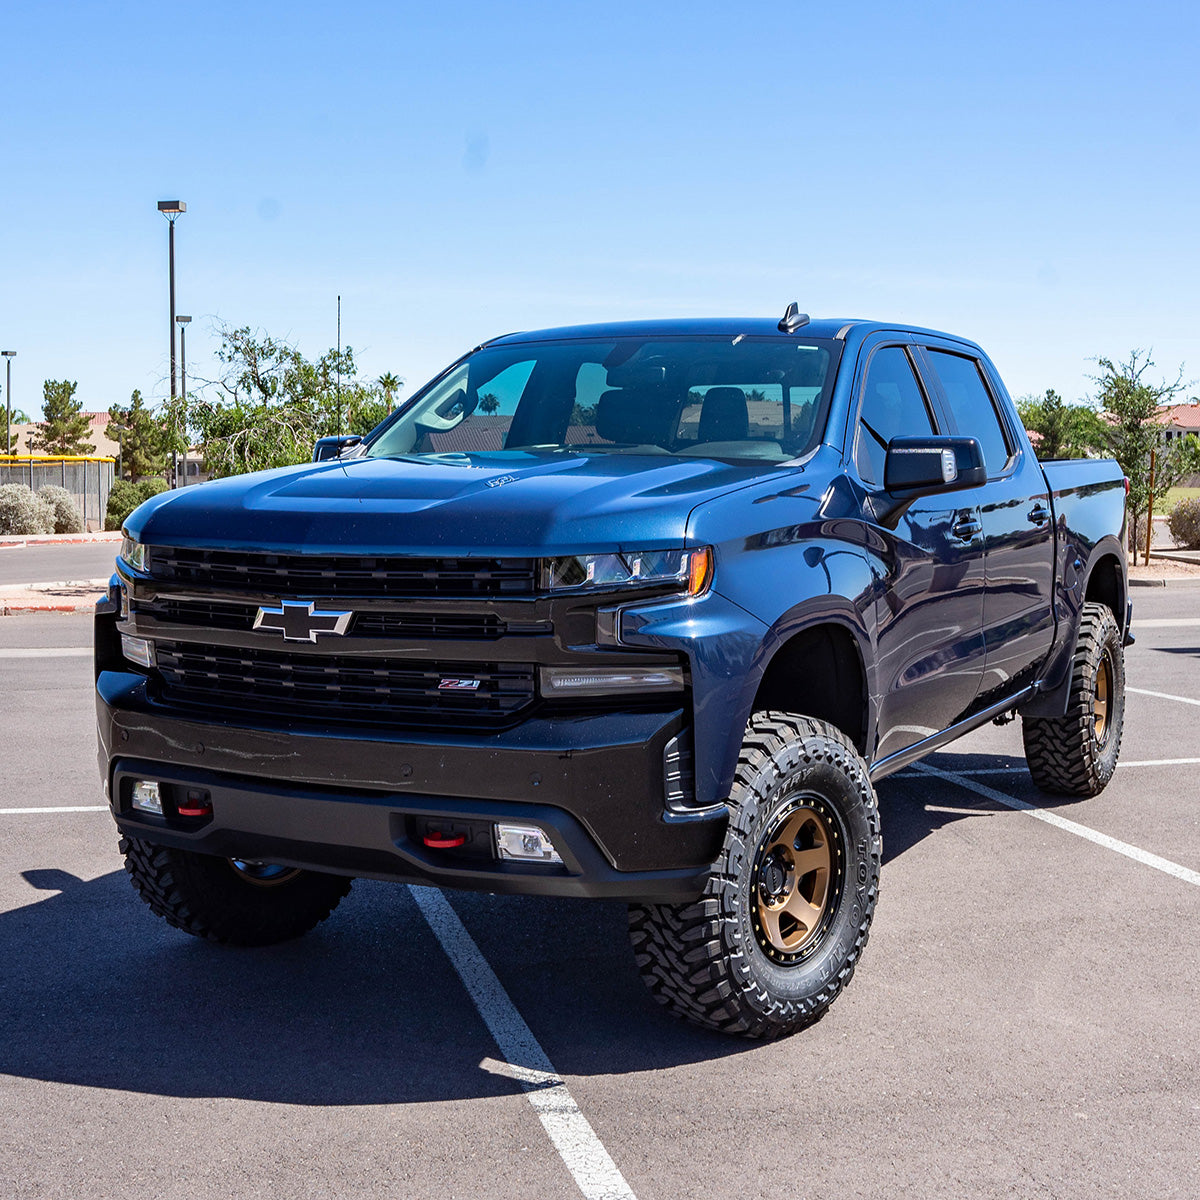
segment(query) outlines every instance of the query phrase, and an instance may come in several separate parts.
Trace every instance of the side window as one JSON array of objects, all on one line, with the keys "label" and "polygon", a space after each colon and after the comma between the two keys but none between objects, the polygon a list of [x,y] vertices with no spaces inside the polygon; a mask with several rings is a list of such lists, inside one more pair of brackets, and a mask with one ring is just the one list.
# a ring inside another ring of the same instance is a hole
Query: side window
[{"label": "side window", "polygon": [[1011,450],[992,399],[974,359],[943,351],[927,350],[928,356],[941,382],[948,406],[951,411],[960,434],[977,438],[981,446],[988,475],[994,477],[1002,472],[1011,454]]},{"label": "side window", "polygon": [[857,471],[865,483],[883,486],[886,447],[893,437],[930,435],[936,432],[931,412],[903,348],[894,345],[874,352],[867,370],[854,445],[854,458]]}]

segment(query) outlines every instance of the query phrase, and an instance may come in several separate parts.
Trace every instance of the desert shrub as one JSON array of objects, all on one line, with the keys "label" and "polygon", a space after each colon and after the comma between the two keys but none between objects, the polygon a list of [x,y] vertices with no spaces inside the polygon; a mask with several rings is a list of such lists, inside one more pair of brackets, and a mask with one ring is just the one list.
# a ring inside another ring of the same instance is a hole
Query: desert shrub
[{"label": "desert shrub", "polygon": [[106,530],[119,530],[130,514],[143,502],[152,496],[167,490],[166,482],[158,477],[149,477],[141,480],[135,484],[125,480],[115,480],[110,491],[106,511],[105,526]]},{"label": "desert shrub", "polygon": [[1200,548],[1200,497],[1180,499],[1176,504],[1168,516],[1168,525],[1171,535],[1177,546],[1192,549]]},{"label": "desert shrub", "polygon": [[80,533],[84,531],[84,520],[70,492],[60,486],[46,485],[38,490],[37,496],[49,502],[54,511],[54,533]]},{"label": "desert shrub", "polygon": [[37,534],[54,532],[54,508],[48,501],[34,494],[30,488],[23,484],[0,484],[0,534]]}]

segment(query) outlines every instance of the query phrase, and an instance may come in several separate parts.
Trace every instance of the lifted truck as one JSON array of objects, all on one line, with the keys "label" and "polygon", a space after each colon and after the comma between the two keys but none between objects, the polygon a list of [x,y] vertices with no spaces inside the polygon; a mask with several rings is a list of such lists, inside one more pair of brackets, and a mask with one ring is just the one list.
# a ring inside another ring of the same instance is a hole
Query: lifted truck
[{"label": "lifted truck", "polygon": [[1093,796],[1111,779],[1121,744],[1127,604],[1123,476],[1113,461],[1038,462],[996,369],[975,343],[932,331],[864,321],[811,321],[791,305],[783,319],[665,321],[576,327],[498,337],[460,358],[365,438],[322,439],[313,464],[232,478],[153,497],[131,515],[108,595],[97,607],[95,642],[101,770],[133,884],[153,911],[186,932],[220,942],[262,945],[302,934],[327,916],[358,876],[487,891],[626,900],[634,957],[653,995],[677,1014],[710,1028],[760,1038],[789,1033],[818,1018],[848,982],[866,942],[878,891],[882,837],[873,783],[991,719],[1019,712],[1031,776],[1049,792]]}]

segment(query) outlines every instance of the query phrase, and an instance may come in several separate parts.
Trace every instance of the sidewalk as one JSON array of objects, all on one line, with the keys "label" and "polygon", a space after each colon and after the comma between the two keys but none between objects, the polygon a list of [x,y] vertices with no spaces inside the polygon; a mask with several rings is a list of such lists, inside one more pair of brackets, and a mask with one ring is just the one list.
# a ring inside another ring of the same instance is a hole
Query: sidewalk
[{"label": "sidewalk", "polygon": [[108,577],[88,580],[47,583],[7,585],[0,586],[0,616],[40,612],[79,613],[92,611],[98,597],[107,591]]},{"label": "sidewalk", "polygon": [[65,545],[110,542],[121,542],[122,534],[118,531],[101,531],[92,533],[68,534],[0,535],[0,551],[20,548],[29,545]]}]

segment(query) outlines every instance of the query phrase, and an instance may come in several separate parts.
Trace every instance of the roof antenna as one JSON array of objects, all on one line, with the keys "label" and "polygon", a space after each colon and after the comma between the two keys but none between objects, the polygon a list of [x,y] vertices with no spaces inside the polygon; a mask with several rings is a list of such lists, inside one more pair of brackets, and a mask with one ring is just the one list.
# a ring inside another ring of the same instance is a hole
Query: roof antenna
[{"label": "roof antenna", "polygon": [[339,293],[337,297],[337,392],[336,400],[337,404],[337,435],[340,445],[341,433],[341,313],[341,298]]},{"label": "roof antenna", "polygon": [[809,314],[799,312],[798,303],[794,301],[788,304],[783,317],[778,324],[778,328],[781,332],[792,333],[808,324],[810,320]]}]

